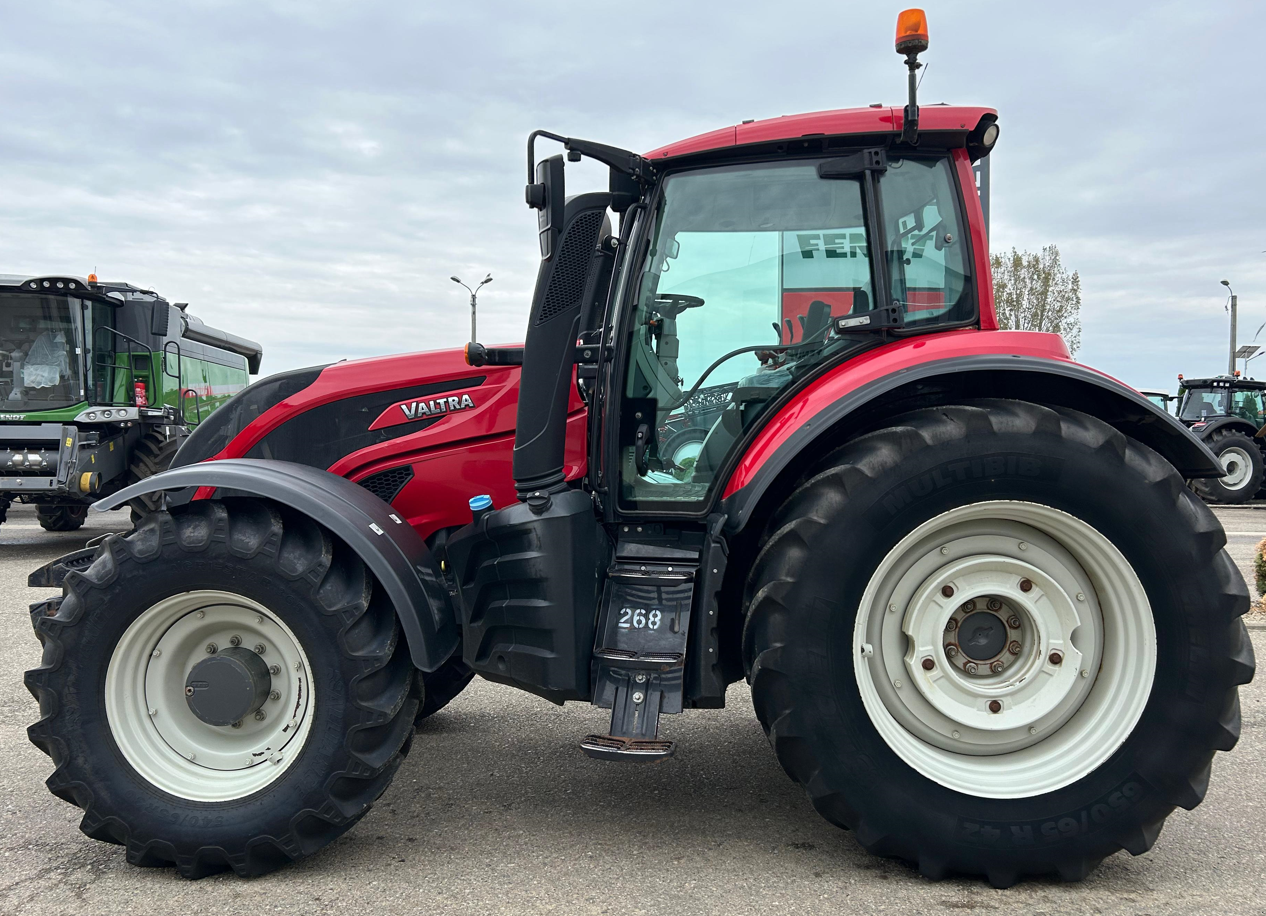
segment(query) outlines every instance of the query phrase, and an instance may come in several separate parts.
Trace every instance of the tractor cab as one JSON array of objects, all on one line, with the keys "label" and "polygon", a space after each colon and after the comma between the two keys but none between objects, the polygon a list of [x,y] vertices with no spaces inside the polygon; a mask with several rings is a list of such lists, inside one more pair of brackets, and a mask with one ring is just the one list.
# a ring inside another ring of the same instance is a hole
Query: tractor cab
[{"label": "tractor cab", "polygon": [[1266,407],[1263,400],[1266,382],[1243,378],[1238,375],[1199,379],[1180,379],[1178,417],[1191,425],[1206,424],[1218,419],[1232,417],[1241,419],[1259,428],[1266,423]]}]

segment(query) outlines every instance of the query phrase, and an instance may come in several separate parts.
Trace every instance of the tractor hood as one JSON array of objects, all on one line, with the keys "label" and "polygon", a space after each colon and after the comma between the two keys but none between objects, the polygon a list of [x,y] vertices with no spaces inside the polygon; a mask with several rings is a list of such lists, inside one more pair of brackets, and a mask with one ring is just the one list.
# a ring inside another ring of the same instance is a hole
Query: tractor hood
[{"label": "tractor hood", "polygon": [[[258,381],[223,405],[189,437],[172,466],[182,466],[213,459],[258,458],[292,461],[323,469],[363,484],[405,510],[435,517],[436,526],[468,522],[466,502],[472,494],[490,491],[498,505],[515,499],[510,469],[521,369],[516,366],[468,366],[462,350],[455,349],[354,360],[278,374]],[[573,386],[569,405],[566,474],[572,480],[584,472],[584,406]],[[413,505],[410,488],[398,487],[393,493],[377,487],[374,479],[386,474],[414,481],[429,497]],[[454,505],[465,513],[448,522]],[[489,479],[502,483],[490,489]]]}]

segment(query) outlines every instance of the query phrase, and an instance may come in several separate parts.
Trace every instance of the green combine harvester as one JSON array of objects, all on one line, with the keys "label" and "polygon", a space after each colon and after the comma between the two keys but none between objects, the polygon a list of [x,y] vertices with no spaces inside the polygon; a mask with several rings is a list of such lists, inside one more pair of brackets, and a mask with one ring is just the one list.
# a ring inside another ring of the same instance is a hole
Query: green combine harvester
[{"label": "green combine harvester", "polygon": [[[154,292],[126,284],[63,276],[29,277],[0,274],[0,523],[14,501],[35,504],[41,526],[50,531],[71,531],[83,525],[89,503],[167,468],[189,431],[249,382],[249,375],[258,373],[263,350],[258,343],[209,327],[185,311],[185,303],[171,303]],[[154,507],[143,500],[131,503],[134,517]]]}]

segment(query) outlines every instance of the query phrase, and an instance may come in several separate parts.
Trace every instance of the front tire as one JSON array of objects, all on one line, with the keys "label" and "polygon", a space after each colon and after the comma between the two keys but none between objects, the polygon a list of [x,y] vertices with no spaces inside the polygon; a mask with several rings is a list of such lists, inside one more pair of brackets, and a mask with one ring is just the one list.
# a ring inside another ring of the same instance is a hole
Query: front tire
[{"label": "front tire", "polygon": [[1231,431],[1215,433],[1208,445],[1222,465],[1226,473],[1225,477],[1197,479],[1193,483],[1196,491],[1207,500],[1223,504],[1236,504],[1246,502],[1254,498],[1262,486],[1266,470],[1261,449],[1254,439],[1242,432]]},{"label": "front tire", "polygon": [[1236,685],[1248,682],[1254,671],[1252,647],[1240,618],[1249,605],[1245,583],[1225,552],[1222,528],[1162,457],[1087,415],[1014,400],[916,411],[848,444],[822,463],[775,514],[749,580],[744,652],[757,713],[786,772],[805,787],[819,813],[854,832],[869,851],[914,862],[927,877],[980,873],[997,887],[1043,872],[1080,880],[1103,858],[1123,848],[1136,855],[1149,849],[1173,807],[1194,808],[1206,794],[1213,751],[1233,748],[1241,728]]},{"label": "front tire", "polygon": [[86,520],[88,508],[86,504],[51,506],[41,505],[37,506],[37,519],[40,525],[44,530],[52,532],[67,532],[77,530],[83,526]]},{"label": "front tire", "polygon": [[[34,606],[32,620],[44,648],[43,664],[26,675],[27,686],[40,703],[41,719],[28,730],[30,738],[57,766],[47,783],[53,794],[85,810],[80,829],[90,837],[124,845],[132,865],[175,867],[190,879],[228,868],[243,876],[260,874],[310,854],[351,828],[385,790],[408,748],[419,700],[414,672],[391,605],[355,554],[314,523],[261,500],[198,501],[181,511],[152,513],[129,535],[108,537],[90,568],[67,576],[62,600]],[[193,674],[193,665],[229,650],[261,670],[256,702],[237,722],[211,722],[191,697],[207,686]]]}]

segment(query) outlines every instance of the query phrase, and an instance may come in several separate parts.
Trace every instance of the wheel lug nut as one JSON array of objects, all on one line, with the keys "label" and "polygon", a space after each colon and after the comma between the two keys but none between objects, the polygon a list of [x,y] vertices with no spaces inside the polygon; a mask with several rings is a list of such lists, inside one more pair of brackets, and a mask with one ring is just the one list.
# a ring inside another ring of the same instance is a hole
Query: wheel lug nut
[{"label": "wheel lug nut", "polygon": [[231,646],[236,647],[240,646],[242,642],[241,636],[233,635],[229,641]]},{"label": "wheel lug nut", "polygon": [[232,723],[230,727],[237,729],[241,728],[243,723],[239,720]]},{"label": "wheel lug nut", "polygon": [[264,710],[260,709],[254,714],[254,718],[258,721],[262,721],[266,718],[266,714]]},{"label": "wheel lug nut", "polygon": [[210,655],[217,653],[218,649],[217,645],[214,643],[208,643],[205,648],[206,654]]},{"label": "wheel lug nut", "polygon": [[989,610],[998,611],[1002,605],[1000,600],[996,598],[990,598],[987,602],[987,606]]},{"label": "wheel lug nut", "polygon": [[1018,616],[1013,615],[1008,618],[1007,622],[1007,626],[1012,629],[1019,629],[1021,622]]},{"label": "wheel lug nut", "polygon": [[925,670],[930,671],[935,668],[935,662],[933,658],[929,657],[925,657],[922,661],[922,668]]},{"label": "wheel lug nut", "polygon": [[1017,641],[1011,641],[1008,647],[1009,654],[1018,655],[1022,650],[1021,644]]},{"label": "wheel lug nut", "polygon": [[1062,664],[1063,657],[1061,653],[1057,651],[1052,651],[1049,656],[1049,661],[1052,665],[1057,666]]},{"label": "wheel lug nut", "polygon": [[950,645],[945,648],[946,656],[952,659],[952,658],[956,657],[959,653],[958,647],[954,645]]},{"label": "wheel lug nut", "polygon": [[945,630],[951,632],[957,629],[958,623],[956,619],[950,618],[947,622]]},{"label": "wheel lug nut", "polygon": [[995,674],[1003,672],[1004,666],[1002,661],[998,660],[991,663],[990,667],[990,671]]},{"label": "wheel lug nut", "polygon": [[962,610],[965,612],[973,612],[976,608],[976,603],[974,599],[966,601],[962,606]]},{"label": "wheel lug nut", "polygon": [[989,709],[992,713],[997,713],[1001,711],[1002,705],[1000,701],[996,700],[991,700],[988,705]]},{"label": "wheel lug nut", "polygon": [[191,686],[186,686],[184,689],[184,693],[188,698],[194,694],[194,688]]},{"label": "wheel lug nut", "polygon": [[1033,586],[1031,580],[1024,578],[1020,580],[1019,586],[1022,591],[1027,593],[1032,590]]},{"label": "wheel lug nut", "polygon": [[952,585],[948,585],[943,586],[941,590],[943,596],[948,598],[954,596],[955,590]]},{"label": "wheel lug nut", "polygon": [[977,665],[973,662],[969,662],[965,664],[964,669],[967,673],[972,675],[976,674],[978,669]]},{"label": "wheel lug nut", "polygon": [[266,646],[263,644],[257,644],[254,648],[254,652],[258,655],[265,654],[266,650]]},{"label": "wheel lug nut", "polygon": [[270,675],[275,676],[280,675],[281,671],[281,667],[275,664],[269,667]]},{"label": "wheel lug nut", "polygon": [[275,691],[271,691],[269,696],[270,700],[276,701],[280,699],[281,695],[279,691],[273,690]]}]

